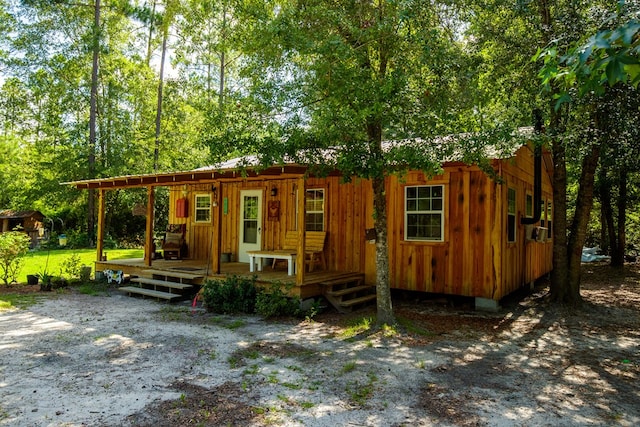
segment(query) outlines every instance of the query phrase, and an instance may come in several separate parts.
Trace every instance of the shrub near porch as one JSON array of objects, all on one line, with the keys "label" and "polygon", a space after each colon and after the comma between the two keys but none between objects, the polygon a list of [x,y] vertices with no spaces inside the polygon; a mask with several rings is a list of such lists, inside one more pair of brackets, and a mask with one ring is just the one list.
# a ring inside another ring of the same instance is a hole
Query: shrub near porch
[{"label": "shrub near porch", "polygon": [[224,314],[257,314],[267,318],[283,316],[304,316],[310,314],[301,309],[301,302],[299,298],[290,298],[282,289],[282,285],[278,283],[273,284],[268,288],[257,288],[255,278],[250,279],[234,276],[230,276],[225,279],[219,280],[209,280],[205,282],[202,292],[204,303],[209,311]]}]

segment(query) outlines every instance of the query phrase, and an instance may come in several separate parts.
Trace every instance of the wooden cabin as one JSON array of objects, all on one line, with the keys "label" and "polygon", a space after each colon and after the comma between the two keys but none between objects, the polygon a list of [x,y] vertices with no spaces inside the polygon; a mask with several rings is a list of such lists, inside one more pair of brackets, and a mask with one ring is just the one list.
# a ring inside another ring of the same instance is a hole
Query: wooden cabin
[{"label": "wooden cabin", "polygon": [[[542,156],[540,193],[534,198],[534,152],[525,144],[507,158],[490,160],[497,179],[491,178],[479,168],[454,161],[443,163],[443,174],[428,179],[421,171],[412,171],[401,177],[391,176],[387,180],[389,264],[392,289],[474,297],[478,306],[494,307],[501,298],[549,273],[552,267],[552,191],[551,184],[552,164],[548,152]],[[223,274],[227,263],[249,267],[249,251],[283,251],[287,232],[296,231],[299,236],[297,254],[305,253],[303,231],[325,231],[324,256],[326,272],[361,273],[368,284],[375,284],[376,273],[373,214],[372,187],[370,181],[358,179],[346,184],[337,172],[326,177],[310,176],[308,168],[297,164],[280,165],[258,170],[237,168],[235,163],[185,172],[98,179],[71,183],[78,188],[97,188],[101,195],[100,228],[104,217],[104,192],[114,188],[147,187],[149,196],[148,206],[153,206],[154,188],[165,185],[170,191],[169,224],[184,224],[184,239],[187,249],[182,261],[207,263],[208,276]],[[309,280],[312,274],[305,265],[304,257],[296,257],[295,277],[291,279],[304,298],[321,293],[321,287]],[[145,266],[157,265],[152,253],[151,238],[147,237]],[[152,236],[153,210],[147,208],[147,236]],[[539,215],[531,226],[523,224],[523,218]],[[98,259],[102,260],[102,248],[98,247]],[[108,267],[98,263],[97,269]]]},{"label": "wooden cabin", "polygon": [[43,223],[44,215],[40,212],[35,210],[23,211],[9,210],[0,210],[0,232],[12,231],[17,229],[24,232],[30,237],[31,241],[30,247],[32,248],[36,246],[45,235],[45,228]]}]

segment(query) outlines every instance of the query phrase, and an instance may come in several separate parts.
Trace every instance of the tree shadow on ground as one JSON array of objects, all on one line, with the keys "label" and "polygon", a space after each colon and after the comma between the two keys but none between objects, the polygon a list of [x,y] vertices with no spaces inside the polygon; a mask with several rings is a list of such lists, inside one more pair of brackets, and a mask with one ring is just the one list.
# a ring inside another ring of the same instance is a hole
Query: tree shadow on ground
[{"label": "tree shadow on ground", "polygon": [[[605,424],[614,423],[633,425],[640,420],[640,399],[637,382],[640,377],[640,334],[637,329],[640,317],[640,306],[634,303],[640,297],[639,272],[634,268],[614,274],[609,267],[587,268],[583,279],[585,304],[580,308],[574,310],[548,304],[543,293],[519,303],[506,313],[493,334],[484,337],[475,344],[454,352],[448,347],[440,347],[437,351],[453,353],[449,363],[432,368],[433,382],[424,385],[421,400],[426,410],[454,422],[463,415],[476,414],[499,404],[509,407],[512,400],[515,406],[505,410],[504,419],[517,423],[535,422],[536,414],[545,413],[568,425],[587,423]],[[468,418],[472,424],[479,421],[477,415]],[[463,420],[459,425],[472,425]],[[530,406],[521,405],[528,399]]]}]

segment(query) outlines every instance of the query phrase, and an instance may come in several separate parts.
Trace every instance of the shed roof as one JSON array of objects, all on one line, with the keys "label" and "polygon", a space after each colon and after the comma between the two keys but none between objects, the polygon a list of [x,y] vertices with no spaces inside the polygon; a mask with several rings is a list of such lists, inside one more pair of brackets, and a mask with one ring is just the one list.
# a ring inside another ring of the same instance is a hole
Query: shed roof
[{"label": "shed roof", "polygon": [[22,219],[26,218],[35,217],[41,219],[45,216],[40,212],[36,210],[31,210],[19,211],[8,209],[0,210],[0,219]]}]

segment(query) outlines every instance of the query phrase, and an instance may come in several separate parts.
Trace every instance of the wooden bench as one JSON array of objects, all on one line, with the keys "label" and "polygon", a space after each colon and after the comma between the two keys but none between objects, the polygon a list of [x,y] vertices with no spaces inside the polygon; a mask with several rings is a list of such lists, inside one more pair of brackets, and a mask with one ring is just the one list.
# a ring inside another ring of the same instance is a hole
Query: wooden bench
[{"label": "wooden bench", "polygon": [[[295,263],[297,255],[298,235],[298,231],[287,231],[285,235],[285,240],[282,249],[269,251],[248,251],[250,262],[250,272],[254,272],[255,265],[257,260],[257,265],[258,271],[262,271],[262,260],[266,258],[273,259],[272,268],[275,268],[277,260],[286,260],[288,264],[288,274],[292,276],[295,272]],[[324,255],[324,242],[326,238],[326,232],[313,231],[309,231],[305,233],[305,264],[309,264],[309,272],[313,271],[315,264],[320,263],[325,270],[326,268],[326,263]]]}]

